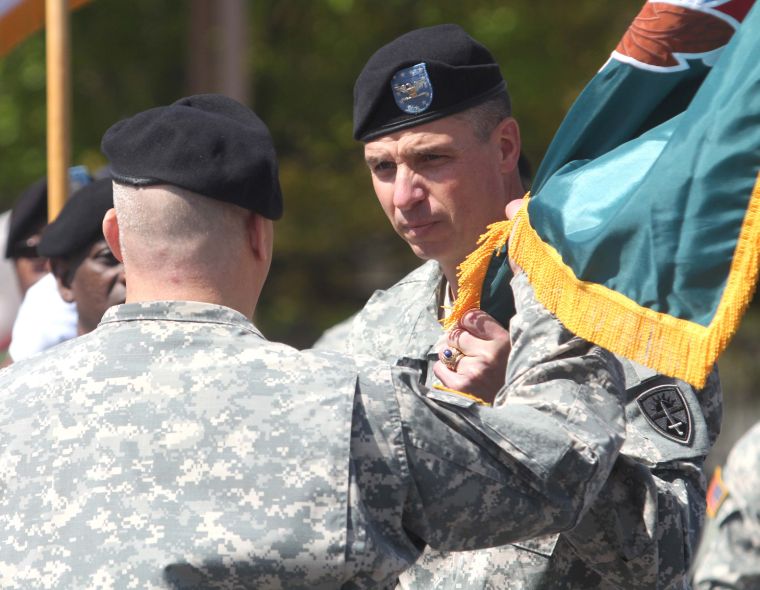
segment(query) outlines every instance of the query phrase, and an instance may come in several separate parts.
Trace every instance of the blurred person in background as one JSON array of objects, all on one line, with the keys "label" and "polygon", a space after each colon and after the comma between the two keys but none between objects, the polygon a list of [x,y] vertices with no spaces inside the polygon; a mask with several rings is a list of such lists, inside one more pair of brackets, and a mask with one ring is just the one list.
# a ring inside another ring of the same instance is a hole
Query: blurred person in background
[{"label": "blurred person in background", "polygon": [[[10,259],[3,257],[0,261],[0,364],[4,361],[11,338],[12,328],[21,300],[20,292],[16,277],[15,266]],[[9,228],[11,211],[10,210],[0,214],[0,251],[5,252]]]},{"label": "blurred person in background", "polygon": [[723,468],[717,468],[709,488],[707,497],[708,517],[695,568],[694,587],[699,590],[756,590],[760,588],[760,421],[735,443]]},{"label": "blurred person in background", "polygon": [[106,212],[113,207],[113,192],[111,178],[103,178],[86,185],[69,199],[56,219],[43,230],[38,249],[39,253],[48,259],[62,299],[76,306],[77,318],[77,335],[88,333],[96,328],[106,310],[110,307],[124,302],[126,291],[123,264],[115,258],[103,236],[102,223]]},{"label": "blurred person in background", "polygon": [[47,179],[43,178],[38,180],[22,192],[13,207],[11,212],[9,229],[5,252],[5,257],[12,261],[22,297],[26,294],[30,287],[48,273],[47,260],[38,254],[37,249],[42,229],[47,225]]},{"label": "blurred person in background", "polygon": [[[59,294],[55,279],[50,272],[47,258],[39,254],[38,249],[42,231],[47,224],[48,215],[47,200],[47,178],[40,178],[23,192],[13,207],[5,256],[13,262],[23,300],[14,321],[8,355],[3,364],[25,358],[77,335],[77,318],[74,304],[65,302]],[[69,189],[72,194],[90,182],[91,178],[85,166],[76,166],[69,169]]]}]

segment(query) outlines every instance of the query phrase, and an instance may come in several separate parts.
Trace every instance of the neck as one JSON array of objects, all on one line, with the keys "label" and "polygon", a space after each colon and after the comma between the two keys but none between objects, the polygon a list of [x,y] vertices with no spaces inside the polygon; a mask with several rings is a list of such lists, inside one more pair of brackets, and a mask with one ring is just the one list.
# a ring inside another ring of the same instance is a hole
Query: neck
[{"label": "neck", "polygon": [[442,271],[445,277],[448,282],[451,292],[452,296],[452,300],[455,299],[458,293],[457,272],[458,264],[454,265],[447,265],[441,264]]},{"label": "neck", "polygon": [[126,303],[132,303],[167,300],[182,301],[194,301],[225,306],[240,312],[249,319],[253,317],[260,289],[252,289],[247,292],[237,286],[233,288],[226,288],[222,285],[203,282],[196,282],[190,279],[185,279],[180,282],[172,279],[143,281],[130,276],[127,284]]}]

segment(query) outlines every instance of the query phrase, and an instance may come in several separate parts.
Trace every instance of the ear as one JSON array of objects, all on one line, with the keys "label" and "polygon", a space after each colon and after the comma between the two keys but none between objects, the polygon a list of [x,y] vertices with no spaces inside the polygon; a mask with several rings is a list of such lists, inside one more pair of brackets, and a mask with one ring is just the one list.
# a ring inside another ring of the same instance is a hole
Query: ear
[{"label": "ear", "polygon": [[264,262],[268,265],[272,255],[273,233],[273,221],[255,213],[251,213],[248,218],[247,223],[248,236],[249,244],[256,260]]},{"label": "ear", "polygon": [[75,301],[73,291],[67,277],[70,267],[68,262],[59,258],[50,258],[50,264],[51,270],[56,280],[58,290],[61,297],[66,302],[71,303]]},{"label": "ear", "polygon": [[103,234],[108,245],[115,258],[121,262],[123,262],[120,240],[120,230],[115,209],[111,208],[106,213],[103,220],[102,225]]},{"label": "ear", "polygon": [[512,117],[507,117],[499,123],[493,131],[492,140],[498,143],[500,158],[500,169],[503,174],[510,173],[517,170],[518,162],[521,149],[521,142],[519,126],[516,120]]}]

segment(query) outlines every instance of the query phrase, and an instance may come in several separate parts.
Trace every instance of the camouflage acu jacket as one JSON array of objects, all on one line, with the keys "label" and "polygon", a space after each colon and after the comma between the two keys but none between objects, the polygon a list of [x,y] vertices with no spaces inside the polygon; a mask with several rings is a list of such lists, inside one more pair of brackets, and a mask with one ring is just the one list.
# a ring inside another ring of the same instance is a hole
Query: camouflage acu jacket
[{"label": "camouflage acu jacket", "polygon": [[[567,357],[532,356],[510,384],[511,390],[535,401],[497,408],[479,407],[458,396],[426,393],[415,372],[364,358],[351,359],[334,353],[301,352],[266,340],[246,318],[229,308],[192,302],[155,302],[111,307],[95,331],[0,372],[0,587],[4,589],[149,588],[197,589],[206,588],[392,588],[400,572],[416,559],[425,543],[446,551],[501,544],[521,534],[538,535],[574,525],[605,481],[623,441],[622,377],[614,357],[573,338],[533,302],[521,307],[527,323],[541,329],[531,337],[563,347]],[[574,394],[545,403],[544,381],[577,379]],[[524,456],[520,449],[539,444],[546,449],[542,456]],[[524,428],[528,416],[535,426]]]},{"label": "camouflage acu jacket", "polygon": [[[403,574],[398,588],[525,589],[545,588],[555,590],[684,588],[703,522],[705,505],[705,484],[702,465],[719,432],[722,407],[721,389],[715,372],[704,391],[695,391],[687,384],[660,375],[620,357],[625,373],[627,392],[626,439],[619,458],[604,489],[580,522],[558,534],[527,539],[505,546],[472,553],[440,553],[428,549],[418,563]],[[426,369],[438,359],[434,346],[443,331],[437,319],[442,300],[443,278],[438,264],[430,260],[386,291],[377,291],[358,314],[328,331],[317,344],[316,348],[335,348],[355,354],[368,354],[386,361]],[[546,451],[540,446],[523,447],[526,456],[539,456]],[[522,354],[541,353],[542,341],[527,345]],[[509,372],[514,362],[521,362],[519,351],[512,351]],[[495,404],[509,402],[514,397],[500,394]],[[574,385],[557,383],[560,391]],[[432,369],[427,370],[427,382],[431,381]]]},{"label": "camouflage acu jacket", "polygon": [[756,423],[732,448],[722,473],[717,473],[710,488],[708,501],[716,512],[708,521],[697,561],[694,580],[695,587],[701,590],[716,590],[720,589],[751,590],[760,588],[760,423]]}]

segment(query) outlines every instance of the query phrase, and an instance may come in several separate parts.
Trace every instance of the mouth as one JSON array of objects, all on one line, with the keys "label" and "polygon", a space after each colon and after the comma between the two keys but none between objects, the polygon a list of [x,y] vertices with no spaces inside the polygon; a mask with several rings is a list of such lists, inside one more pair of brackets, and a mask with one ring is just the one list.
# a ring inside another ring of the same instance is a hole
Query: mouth
[{"label": "mouth", "polygon": [[412,237],[418,237],[423,235],[430,231],[437,223],[437,221],[432,220],[430,221],[407,223],[400,225],[400,228],[403,234]]}]

